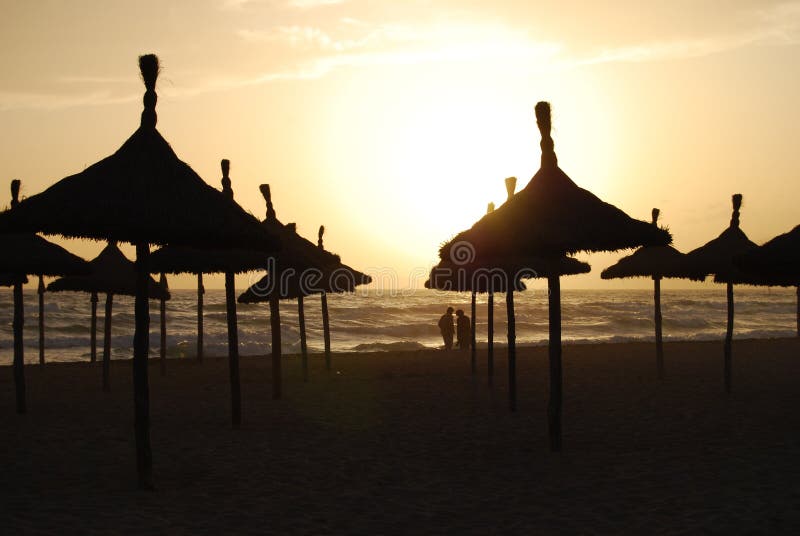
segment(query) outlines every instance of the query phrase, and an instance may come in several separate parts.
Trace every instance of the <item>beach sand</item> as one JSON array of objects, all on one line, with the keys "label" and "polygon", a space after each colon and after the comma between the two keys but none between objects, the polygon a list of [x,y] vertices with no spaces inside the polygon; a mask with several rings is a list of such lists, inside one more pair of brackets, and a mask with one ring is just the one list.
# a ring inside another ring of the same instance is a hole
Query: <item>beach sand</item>
[{"label": "beach sand", "polygon": [[518,360],[518,413],[508,412],[505,351],[497,350],[494,389],[487,386],[485,350],[479,352],[477,377],[470,376],[468,353],[425,351],[411,353],[335,354],[329,375],[319,354],[311,356],[311,382],[302,383],[299,357],[284,358],[284,399],[271,400],[270,358],[241,358],[243,427],[231,430],[227,360],[219,358],[169,361],[167,377],[160,376],[157,361],[150,368],[152,435],[156,492],[136,491],[131,362],[112,363],[112,393],[101,392],[101,364],[54,364],[27,367],[29,414],[15,415],[11,368],[0,367],[0,405],[6,413],[0,423],[0,531],[4,534],[141,534],[502,533],[798,533],[800,525],[800,339],[734,341],[733,394],[723,393],[722,342],[667,342],[665,382],[656,380],[654,345],[642,343],[564,346],[564,452],[556,455],[547,451],[547,347],[520,348]]}]

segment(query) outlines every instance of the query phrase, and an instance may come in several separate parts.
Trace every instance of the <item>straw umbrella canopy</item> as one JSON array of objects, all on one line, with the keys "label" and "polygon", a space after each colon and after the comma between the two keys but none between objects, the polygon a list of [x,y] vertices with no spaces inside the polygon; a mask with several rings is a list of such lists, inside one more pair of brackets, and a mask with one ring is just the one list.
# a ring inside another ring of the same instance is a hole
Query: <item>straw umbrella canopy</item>
[{"label": "straw umbrella canopy", "polygon": [[[466,243],[471,245],[479,262],[507,257],[526,259],[527,255],[556,258],[581,251],[610,251],[646,245],[666,245],[672,239],[667,231],[633,219],[617,208],[602,201],[590,192],[577,186],[558,166],[551,135],[550,105],[541,101],[535,108],[538,126],[542,137],[541,167],[525,188],[496,210],[486,215],[470,229],[459,234],[440,249],[440,259],[451,259],[451,249],[457,244]],[[560,281],[558,274],[548,275],[549,303],[549,316],[550,400],[548,410],[550,446],[553,451],[561,450],[561,407],[562,391]],[[515,352],[514,337],[510,321],[509,336],[509,352]],[[506,292],[509,312],[513,311],[513,292]]]},{"label": "straw umbrella canopy", "polygon": [[[241,391],[240,384],[238,342],[238,328],[234,274],[268,267],[269,255],[256,250],[242,249],[201,249],[189,247],[167,245],[152,253],[151,258],[151,272],[156,273],[190,273],[194,274],[209,273],[225,273],[226,309],[228,336],[228,351],[231,392],[232,423],[235,428],[241,425]],[[232,201],[234,196],[230,176],[230,161],[224,158],[221,162],[222,180],[222,193]],[[278,241],[277,235],[272,231],[266,231]],[[198,310],[198,317],[202,316],[202,310]],[[199,301],[198,308],[202,305]]]},{"label": "straw umbrella canopy", "polygon": [[25,276],[16,276],[12,274],[2,273],[4,274],[0,274],[0,286],[12,287],[15,283],[20,282],[24,284],[28,283],[28,278]]},{"label": "straw umbrella canopy", "polygon": [[742,202],[742,194],[733,194],[732,199],[733,210],[729,226],[719,236],[700,247],[687,253],[686,264],[689,269],[705,275],[713,274],[715,282],[725,283],[727,287],[727,321],[724,348],[724,380],[726,393],[730,393],[732,377],[732,341],[734,322],[734,284],[757,284],[736,266],[732,260],[736,257],[759,247],[749,239],[740,227],[740,210]]},{"label": "straw umbrella canopy", "polygon": [[734,264],[744,271],[750,279],[758,279],[764,284],[780,286],[795,286],[797,297],[797,334],[800,338],[800,224],[792,230],[776,237],[754,250],[734,258]]},{"label": "straw umbrella canopy", "polygon": [[[607,279],[641,277],[652,277],[654,284],[654,315],[656,350],[658,379],[664,379],[664,365],[661,302],[661,278],[685,278],[700,281],[704,279],[706,275],[693,272],[686,266],[685,255],[670,245],[664,246],[647,246],[637,249],[633,254],[623,257],[616,263],[601,272],[601,279]],[[652,211],[652,225],[656,227],[660,211],[655,207]]]},{"label": "straw umbrella canopy", "polygon": [[[99,293],[106,293],[104,318],[103,369],[103,391],[110,391],[110,364],[112,316],[114,295],[136,296],[136,270],[133,262],[126,258],[115,241],[110,241],[97,257],[88,262],[89,274],[84,276],[67,276],[51,282],[47,287],[48,292],[72,291],[89,293],[91,297],[91,361],[96,361],[96,350],[97,298]],[[148,280],[148,298],[162,300],[171,298],[168,289],[158,283],[151,276]]]},{"label": "straw umbrella canopy", "polygon": [[238,246],[269,250],[277,245],[254,218],[225,196],[205,183],[186,163],[182,162],[156,128],[156,80],[159,73],[159,63],[155,55],[144,55],[138,61],[146,89],[140,126],[114,154],[90,166],[81,172],[61,180],[43,192],[20,203],[17,209],[0,215],[0,232],[17,231],[41,232],[81,238],[126,241],[136,245],[137,282],[134,348],[135,421],[139,485],[144,488],[152,488],[152,458],[149,435],[149,386],[147,368],[149,309],[147,297],[149,250],[150,244],[188,245],[202,248]]},{"label": "straw umbrella canopy", "polygon": [[269,302],[270,306],[274,391],[273,396],[280,398],[281,378],[280,363],[281,345],[279,300],[298,299],[298,321],[301,340],[301,355],[304,381],[308,381],[308,361],[305,326],[304,297],[320,293],[321,299],[326,370],[330,370],[330,332],[327,302],[327,293],[352,292],[356,286],[372,282],[370,277],[343,264],[339,256],[325,250],[323,240],[325,227],[319,226],[317,245],[297,234],[294,222],[284,225],[278,220],[271,197],[271,190],[267,183],[259,186],[267,207],[266,217],[262,224],[281,236],[281,248],[267,274],[239,297],[239,303],[250,303]]},{"label": "straw umbrella canopy", "polygon": [[[6,253],[0,258],[0,272],[7,278],[5,282],[13,287],[13,346],[14,350],[13,365],[16,394],[16,412],[22,414],[27,412],[26,397],[26,389],[24,373],[24,342],[23,338],[24,310],[22,287],[27,280],[27,274],[39,276],[39,288],[43,287],[43,276],[60,276],[68,274],[85,273],[87,269],[85,261],[79,257],[35,234],[29,233],[0,234],[0,249]],[[39,290],[39,331],[40,365],[44,362],[43,346],[44,348],[43,291]],[[21,182],[14,179],[11,184],[11,209],[5,213],[15,212],[19,206],[19,193]]]}]

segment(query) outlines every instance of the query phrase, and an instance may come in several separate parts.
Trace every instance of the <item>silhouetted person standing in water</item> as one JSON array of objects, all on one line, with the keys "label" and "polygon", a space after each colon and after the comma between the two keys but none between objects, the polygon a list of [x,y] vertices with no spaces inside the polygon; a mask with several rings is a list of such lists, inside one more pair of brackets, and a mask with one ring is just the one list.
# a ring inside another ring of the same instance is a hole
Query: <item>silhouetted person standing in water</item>
[{"label": "silhouetted person standing in water", "polygon": [[453,346],[453,339],[455,330],[453,320],[453,307],[448,307],[446,312],[439,320],[438,324],[444,343],[444,350],[451,350]]},{"label": "silhouetted person standing in water", "polygon": [[456,311],[457,321],[457,343],[460,350],[467,350],[470,348],[471,340],[471,329],[470,318],[464,314],[463,310],[460,309]]}]

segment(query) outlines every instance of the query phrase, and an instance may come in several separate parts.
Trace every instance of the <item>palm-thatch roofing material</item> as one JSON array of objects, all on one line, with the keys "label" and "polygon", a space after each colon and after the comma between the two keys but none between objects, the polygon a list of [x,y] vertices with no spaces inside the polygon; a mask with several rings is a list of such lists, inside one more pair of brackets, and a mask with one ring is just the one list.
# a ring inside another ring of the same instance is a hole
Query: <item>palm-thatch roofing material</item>
[{"label": "palm-thatch roofing material", "polygon": [[15,210],[0,214],[0,230],[41,232],[72,237],[140,243],[186,245],[203,248],[226,248],[238,246],[261,250],[272,250],[276,244],[254,217],[241,209],[235,202],[204,182],[191,167],[179,159],[171,147],[155,127],[155,81],[159,70],[157,57],[142,56],[140,64],[148,91],[145,97],[146,107],[142,114],[142,124],[114,154],[94,164],[77,174],[62,179],[41,193],[32,196],[19,203]]},{"label": "palm-thatch roofing material", "polygon": [[734,258],[734,264],[749,276],[765,277],[779,282],[774,284],[785,286],[795,286],[800,283],[800,224],[790,231],[774,238],[757,248]]},{"label": "palm-thatch roofing material", "polygon": [[[135,296],[136,272],[134,263],[125,257],[115,242],[111,241],[101,252],[97,257],[88,262],[90,273],[86,276],[71,276],[60,278],[48,284],[47,290],[51,292],[66,291],[93,292],[120,295]],[[148,287],[148,296],[152,299],[170,299],[169,291],[150,277]]]},{"label": "palm-thatch roofing material", "polygon": [[515,291],[527,290],[523,279],[545,278],[555,275],[576,275],[590,272],[590,265],[571,257],[562,256],[558,258],[530,258],[524,262],[507,262],[499,261],[479,266],[473,263],[463,264],[452,261],[440,261],[431,271],[424,288],[449,291],[486,293],[490,290],[495,293],[506,291],[509,280],[513,278]]},{"label": "palm-thatch roofing material", "polygon": [[139,66],[145,86],[140,126],[117,152],[77,174],[63,179],[44,191],[20,203],[17,209],[0,214],[0,232],[19,231],[42,232],[73,237],[132,242],[136,244],[137,288],[135,309],[134,360],[135,421],[139,486],[152,489],[152,458],[149,433],[149,384],[147,367],[149,327],[149,305],[147,296],[149,245],[154,243],[211,248],[243,247],[268,251],[278,246],[253,216],[246,213],[231,199],[206,184],[186,163],[182,162],[156,128],[156,82],[159,72],[158,57],[150,54],[139,57]]},{"label": "palm-thatch roofing material", "polygon": [[273,295],[282,300],[323,293],[341,293],[352,292],[356,286],[371,283],[371,277],[343,264],[339,256],[329,252],[322,247],[322,237],[324,233],[324,226],[320,227],[317,245],[298,234],[295,223],[283,224],[278,220],[272,203],[269,185],[259,186],[267,205],[267,218],[261,223],[279,238],[280,249],[267,268],[268,273],[239,296],[238,301],[242,303],[257,303],[269,301]]},{"label": "palm-thatch roofing material", "polygon": [[729,226],[716,238],[686,254],[686,264],[689,269],[706,275],[713,274],[716,282],[739,284],[749,284],[748,277],[734,264],[733,259],[738,256],[755,250],[758,246],[747,237],[740,227],[740,212],[742,201],[742,194],[734,194],[732,198],[733,211]]},{"label": "palm-thatch roofing material", "polygon": [[0,234],[0,248],[5,252],[0,261],[0,271],[10,274],[27,275],[60,276],[68,274],[75,274],[86,273],[88,269],[85,261],[79,257],[37,235],[29,233],[11,233],[9,234]]},{"label": "palm-thatch roofing material", "polygon": [[[641,277],[666,278],[682,278],[700,281],[704,280],[706,274],[691,270],[686,261],[686,255],[669,245],[662,246],[645,246],[638,249],[632,254],[624,257],[601,272],[601,279],[607,279]],[[652,224],[656,226],[660,209],[654,208],[652,212],[653,219]]]},{"label": "palm-thatch roofing material", "polygon": [[28,283],[28,278],[25,276],[17,276],[17,275],[2,273],[4,274],[0,274],[0,286],[12,286],[17,283],[21,283],[24,284]]},{"label": "palm-thatch roofing material", "polygon": [[655,228],[648,223],[632,219],[622,211],[575,184],[558,166],[550,133],[550,108],[548,103],[538,103],[536,109],[537,120],[543,137],[541,166],[526,187],[501,206],[481,218],[472,228],[457,235],[440,249],[440,259],[452,259],[450,250],[455,244],[468,243],[474,250],[476,260],[510,257],[535,257],[558,256],[584,251],[610,251],[646,245],[667,245],[671,240],[669,233],[664,229]]}]

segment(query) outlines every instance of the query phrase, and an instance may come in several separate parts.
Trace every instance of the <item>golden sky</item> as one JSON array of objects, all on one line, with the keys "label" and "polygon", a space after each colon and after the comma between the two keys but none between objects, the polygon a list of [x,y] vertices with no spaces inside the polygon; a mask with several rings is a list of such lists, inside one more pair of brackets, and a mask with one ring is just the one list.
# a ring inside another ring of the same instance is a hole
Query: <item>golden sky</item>
[{"label": "golden sky", "polygon": [[[138,75],[137,56],[152,51],[163,61],[158,90],[158,128],[179,155],[209,183],[219,188],[219,159],[228,157],[237,201],[261,219],[266,211],[257,184],[270,183],[278,216],[313,240],[320,224],[327,226],[326,245],[354,267],[378,274],[396,273],[397,286],[421,285],[440,244],[481,217],[488,202],[505,200],[504,177],[517,175],[521,189],[538,168],[540,147],[532,106],[541,99],[552,102],[555,145],[561,167],[580,185],[638,218],[648,220],[651,207],[659,207],[679,249],[687,251],[715,237],[730,221],[730,194],[743,193],[742,227],[754,241],[762,242],[799,224],[800,174],[800,2],[731,1],[611,2],[300,0],[200,0],[128,2],[3,1],[3,26],[0,36],[0,156],[7,181],[20,178],[28,196],[114,152],[138,125],[143,88]],[[580,255],[593,265],[593,274],[565,279],[564,287],[649,286],[649,281],[601,282],[598,273],[621,255]],[[91,259],[102,247],[96,243],[62,240],[72,251]],[[192,278],[174,278],[172,288],[192,287]]]}]

